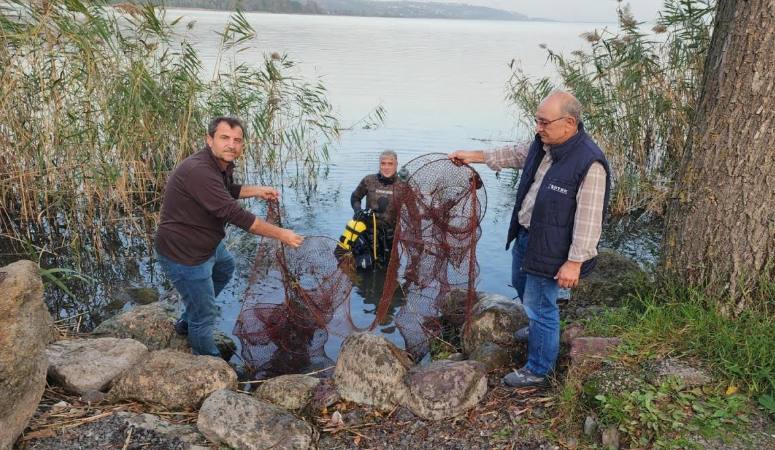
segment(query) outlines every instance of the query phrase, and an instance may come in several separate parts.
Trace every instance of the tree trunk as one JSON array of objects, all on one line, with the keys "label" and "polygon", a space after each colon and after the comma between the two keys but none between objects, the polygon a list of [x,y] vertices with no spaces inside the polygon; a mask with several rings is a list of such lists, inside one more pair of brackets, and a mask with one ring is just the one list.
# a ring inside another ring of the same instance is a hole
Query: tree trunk
[{"label": "tree trunk", "polygon": [[775,0],[720,0],[712,39],[705,67],[703,88],[693,120],[691,132],[671,197],[662,249],[661,274],[678,282],[705,285],[709,293],[721,300],[720,308],[729,313],[734,313],[749,305],[752,299],[749,293],[762,279],[772,279],[775,273],[772,263],[775,259],[775,98]]}]

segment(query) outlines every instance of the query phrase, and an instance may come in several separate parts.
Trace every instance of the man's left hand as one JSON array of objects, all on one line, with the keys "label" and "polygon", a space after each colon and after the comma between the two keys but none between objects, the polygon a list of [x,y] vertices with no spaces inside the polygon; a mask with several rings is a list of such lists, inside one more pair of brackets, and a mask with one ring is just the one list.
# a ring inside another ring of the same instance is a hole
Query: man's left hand
[{"label": "man's left hand", "polygon": [[580,271],[582,263],[573,261],[566,261],[559,270],[554,279],[557,280],[560,288],[573,288],[577,286],[579,281]]}]

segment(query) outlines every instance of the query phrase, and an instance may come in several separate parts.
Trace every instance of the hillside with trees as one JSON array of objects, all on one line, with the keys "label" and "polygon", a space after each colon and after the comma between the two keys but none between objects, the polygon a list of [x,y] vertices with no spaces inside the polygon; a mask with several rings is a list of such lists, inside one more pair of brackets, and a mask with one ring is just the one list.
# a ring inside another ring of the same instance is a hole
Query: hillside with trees
[{"label": "hillside with trees", "polygon": [[237,4],[243,11],[297,14],[318,14],[381,17],[412,18],[462,19],[479,20],[532,20],[525,15],[508,11],[485,7],[460,4],[442,3],[426,3],[406,1],[391,1],[387,2],[362,0],[254,0],[167,0],[153,0],[152,3],[170,7],[227,10],[233,10]]}]

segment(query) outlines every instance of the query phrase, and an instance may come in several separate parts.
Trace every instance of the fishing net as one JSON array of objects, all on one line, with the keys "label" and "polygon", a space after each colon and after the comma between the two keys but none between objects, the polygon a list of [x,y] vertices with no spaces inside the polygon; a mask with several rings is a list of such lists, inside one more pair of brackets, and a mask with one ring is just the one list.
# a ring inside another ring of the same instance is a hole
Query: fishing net
[{"label": "fishing net", "polygon": [[[266,378],[282,374],[318,372],[322,376],[328,375],[333,362],[326,354],[325,346],[331,334],[343,338],[355,332],[373,330],[385,318],[397,289],[403,290],[405,302],[396,315],[395,322],[405,342],[406,349],[418,362],[428,353],[431,339],[441,336],[445,322],[459,327],[466,322],[473,304],[479,271],[476,259],[476,244],[481,235],[480,224],[486,208],[486,195],[479,176],[470,166],[456,166],[444,154],[427,154],[407,163],[400,173],[402,181],[394,183],[394,200],[398,215],[390,261],[387,267],[382,295],[371,324],[358,328],[353,321],[350,310],[353,265],[351,255],[341,256],[336,239],[319,236],[307,237],[298,249],[280,245],[275,239],[261,239],[241,311],[233,332],[242,342],[242,357],[257,378]],[[279,225],[280,212],[277,203],[270,203],[266,221]]]}]

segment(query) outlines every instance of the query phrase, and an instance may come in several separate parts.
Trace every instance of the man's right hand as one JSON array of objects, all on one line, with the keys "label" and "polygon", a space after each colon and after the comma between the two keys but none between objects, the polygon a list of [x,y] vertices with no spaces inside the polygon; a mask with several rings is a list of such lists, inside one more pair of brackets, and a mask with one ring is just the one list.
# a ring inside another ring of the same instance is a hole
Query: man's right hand
[{"label": "man's right hand", "polygon": [[294,231],[287,229],[283,229],[278,239],[284,244],[294,248],[298,248],[304,240],[304,237],[297,235]]},{"label": "man's right hand", "polygon": [[477,163],[485,163],[483,151],[479,150],[471,151],[461,150],[457,150],[447,155],[449,156],[447,157],[452,160],[457,165]]}]

